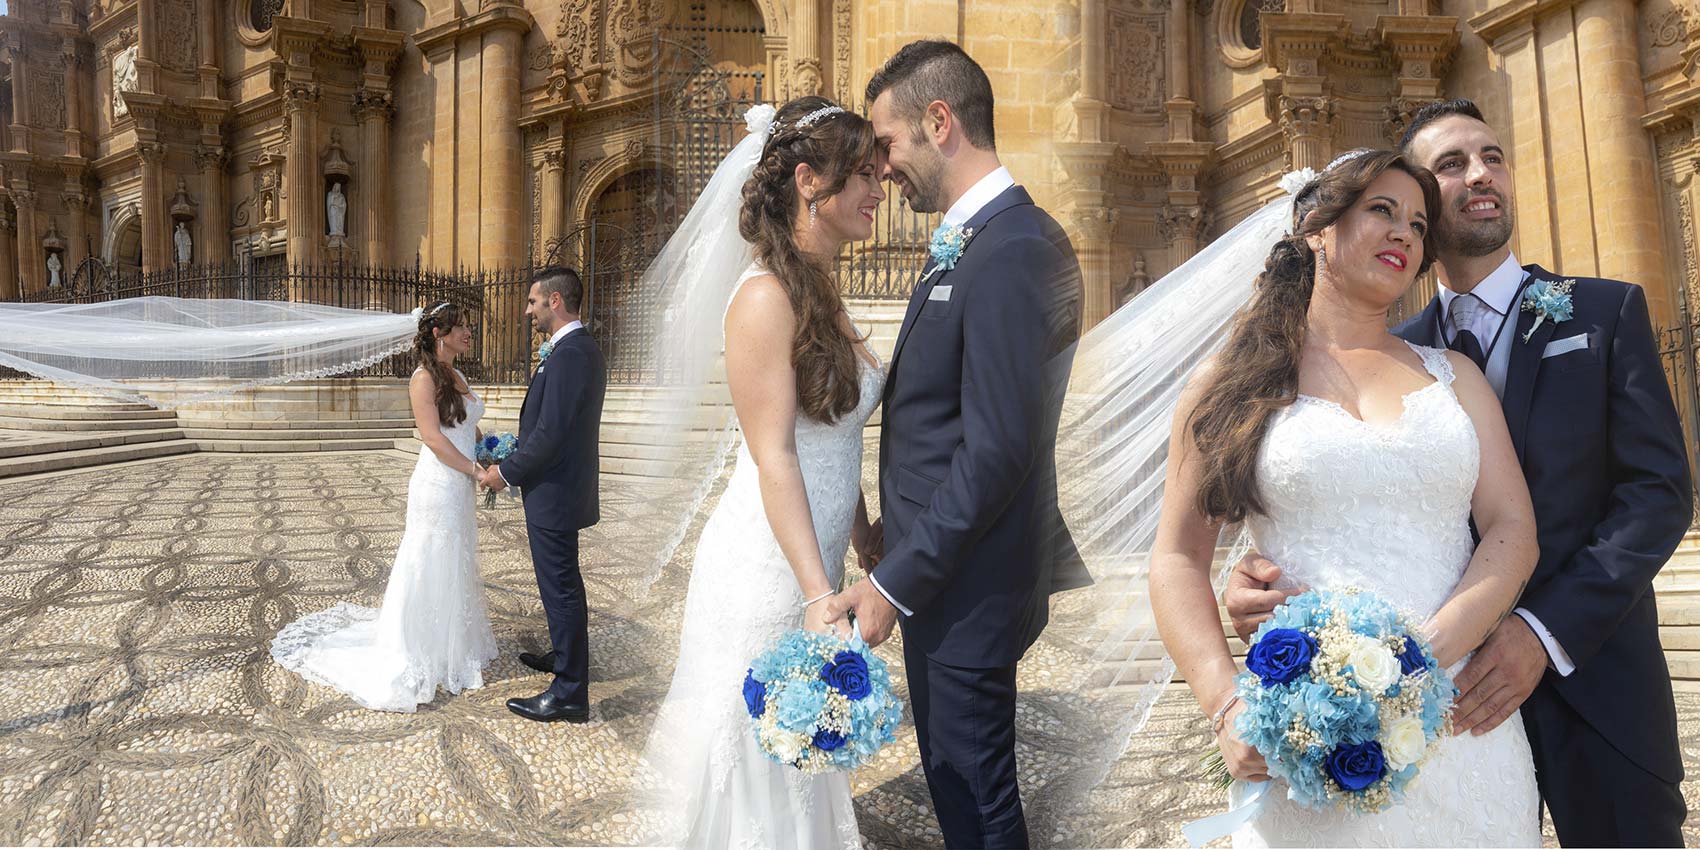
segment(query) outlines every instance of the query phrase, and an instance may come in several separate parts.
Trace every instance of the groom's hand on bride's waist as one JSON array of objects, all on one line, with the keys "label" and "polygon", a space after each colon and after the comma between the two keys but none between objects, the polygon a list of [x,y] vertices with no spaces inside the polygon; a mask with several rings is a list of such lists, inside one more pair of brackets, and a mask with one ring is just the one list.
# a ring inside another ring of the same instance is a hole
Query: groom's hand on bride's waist
[{"label": "groom's hand on bride's waist", "polygon": [[827,600],[827,623],[848,622],[848,614],[853,611],[863,638],[869,646],[877,646],[888,639],[895,624],[897,611],[868,579],[854,583],[841,593]]},{"label": "groom's hand on bride's waist", "polygon": [[1271,589],[1271,585],[1282,576],[1280,567],[1254,551],[1246,555],[1233,569],[1224,592],[1223,601],[1236,633],[1243,642],[1249,644],[1258,627],[1273,614],[1275,608],[1292,596],[1302,592],[1306,588]]}]

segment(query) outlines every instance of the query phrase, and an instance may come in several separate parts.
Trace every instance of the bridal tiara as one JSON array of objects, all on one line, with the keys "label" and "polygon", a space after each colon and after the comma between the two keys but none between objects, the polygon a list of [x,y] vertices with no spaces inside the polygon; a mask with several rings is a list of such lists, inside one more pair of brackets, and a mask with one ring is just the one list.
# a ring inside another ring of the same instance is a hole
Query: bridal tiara
[{"label": "bridal tiara", "polygon": [[[783,123],[776,120],[777,109],[772,104],[758,104],[745,111],[746,128],[749,133],[767,138],[785,127]],[[829,116],[846,111],[842,107],[835,105],[827,105],[805,115],[792,124],[792,129],[802,130]]]}]

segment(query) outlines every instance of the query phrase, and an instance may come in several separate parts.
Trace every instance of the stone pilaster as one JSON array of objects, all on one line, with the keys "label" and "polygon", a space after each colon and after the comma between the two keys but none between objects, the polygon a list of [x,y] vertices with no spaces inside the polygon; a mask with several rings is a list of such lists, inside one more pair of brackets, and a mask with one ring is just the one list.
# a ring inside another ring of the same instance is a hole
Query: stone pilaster
[{"label": "stone pilaster", "polygon": [[166,246],[169,235],[169,219],[164,191],[163,161],[166,153],[165,146],[158,142],[137,142],[136,151],[142,162],[142,203],[141,207],[142,245],[142,267],[144,271],[153,271],[170,267],[170,253]]},{"label": "stone pilaster", "polygon": [[20,285],[25,294],[37,293],[46,288],[45,258],[41,248],[37,209],[38,193],[21,185],[14,185],[9,191],[19,213],[16,232],[18,265],[21,273]]},{"label": "stone pilaster", "polygon": [[388,155],[392,115],[394,111],[392,95],[387,91],[362,87],[355,92],[355,115],[360,124],[361,139],[358,169],[360,184],[358,191],[361,221],[359,234],[364,240],[363,253],[367,263],[389,264],[389,222],[386,214],[390,201],[390,168]]},{"label": "stone pilaster", "polygon": [[204,202],[201,206],[195,249],[196,259],[205,264],[221,263],[229,260],[230,244],[229,208],[226,191],[225,166],[228,160],[228,150],[222,146],[203,146],[196,150],[196,163],[200,172]]},{"label": "stone pilaster", "polygon": [[285,170],[285,180],[287,235],[287,256],[292,264],[315,264],[319,257],[323,232],[320,213],[323,196],[322,182],[319,176],[319,162],[311,144],[316,136],[320,91],[316,82],[287,82],[284,94],[289,133]]},{"label": "stone pilaster", "polygon": [[565,188],[565,174],[567,155],[564,150],[545,151],[543,167],[541,171],[542,187],[541,234],[542,244],[539,248],[540,253],[546,256],[563,235],[567,218]]},{"label": "stone pilaster", "polygon": [[14,301],[19,299],[21,292],[19,285],[19,273],[16,245],[16,223],[11,212],[4,203],[0,201],[0,301]]}]

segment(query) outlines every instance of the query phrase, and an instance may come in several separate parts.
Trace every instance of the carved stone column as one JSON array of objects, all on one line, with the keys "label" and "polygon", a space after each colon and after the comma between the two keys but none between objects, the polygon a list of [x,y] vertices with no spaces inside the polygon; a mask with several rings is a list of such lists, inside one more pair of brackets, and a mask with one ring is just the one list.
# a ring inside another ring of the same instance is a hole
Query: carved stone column
[{"label": "carved stone column", "polygon": [[1101,206],[1096,208],[1076,208],[1072,213],[1071,218],[1080,237],[1076,245],[1082,275],[1083,303],[1081,328],[1083,332],[1099,323],[1115,309],[1115,284],[1110,275],[1110,247],[1116,216],[1115,210]]},{"label": "carved stone column", "polygon": [[519,127],[520,111],[521,51],[524,29],[515,25],[490,28],[483,34],[480,151],[483,164],[478,256],[479,265],[488,267],[520,263],[523,258],[525,229],[522,225],[523,202],[521,188],[522,151]]},{"label": "carved stone column", "polygon": [[362,182],[359,188],[359,213],[362,218],[359,235],[364,238],[363,254],[367,263],[382,265],[389,263],[387,209],[390,196],[390,166],[389,162],[390,124],[393,113],[393,100],[390,92],[362,87],[355,94],[354,111],[361,128],[360,161],[356,168]]},{"label": "carved stone column", "polygon": [[[204,99],[217,99],[219,95],[218,15],[219,3],[215,0],[197,0],[198,5],[197,14],[199,29],[197,49],[199,96]],[[248,7],[243,6],[238,14],[245,13]]]},{"label": "carved stone column", "polygon": [[1321,171],[1332,157],[1332,132],[1334,113],[1334,100],[1327,97],[1297,98],[1282,96],[1279,102],[1279,122],[1288,143],[1294,169],[1311,168]]},{"label": "carved stone column", "polygon": [[35,191],[15,185],[10,192],[19,214],[16,231],[18,264],[20,269],[22,291],[27,294],[43,291],[46,280],[43,254],[40,243],[41,236],[38,227],[36,205],[39,197]]},{"label": "carved stone column", "polygon": [[229,213],[224,170],[228,157],[228,151],[222,146],[200,146],[196,152],[196,162],[201,175],[204,198],[201,209],[195,254],[198,261],[209,264],[225,262],[229,259],[230,240]]},{"label": "carved stone column", "polygon": [[141,207],[142,245],[142,270],[152,271],[169,267],[170,253],[166,247],[169,231],[168,213],[164,193],[163,161],[166,147],[160,142],[138,142],[136,150],[142,161],[142,203]]},{"label": "carved stone column", "polygon": [[82,157],[82,131],[80,119],[83,113],[82,76],[81,62],[75,38],[67,35],[62,42],[65,90],[64,97],[65,123],[65,152],[67,156]]},{"label": "carved stone column", "polygon": [[1458,18],[1447,16],[1418,15],[1414,16],[1380,16],[1372,33],[1391,55],[1398,74],[1396,91],[1387,110],[1388,145],[1397,146],[1412,116],[1420,107],[1443,97],[1442,80],[1448,63],[1459,42]]},{"label": "carved stone column", "polygon": [[1170,246],[1173,267],[1177,268],[1196,254],[1203,235],[1208,227],[1210,218],[1204,207],[1200,204],[1178,205],[1170,203],[1164,206],[1159,212],[1158,221],[1160,235]]},{"label": "carved stone column", "polygon": [[[1578,67],[1587,69],[1587,93],[1581,122],[1587,139],[1588,171],[1595,231],[1608,237],[1598,240],[1598,275],[1642,284],[1654,325],[1669,325],[1677,318],[1673,299],[1665,280],[1663,225],[1652,143],[1641,122],[1647,108],[1639,56],[1636,3],[1632,0],[1583,0],[1575,10]],[[1584,274],[1590,270],[1566,269],[1573,274]]]},{"label": "carved stone column", "polygon": [[79,174],[74,176],[67,172],[65,190],[62,196],[67,212],[67,239],[65,273],[68,277],[88,255],[87,222],[88,197],[83,188]]},{"label": "carved stone column", "polygon": [[[1198,180],[1213,152],[1214,146],[1211,142],[1173,141],[1150,145],[1151,152],[1163,167],[1169,179],[1168,200],[1160,214],[1159,223],[1170,246],[1172,268],[1177,268],[1197,253],[1202,235],[1208,223],[1202,195],[1198,188]],[[1172,119],[1180,112],[1179,120],[1171,120],[1171,130],[1179,129],[1176,125],[1191,127],[1193,103],[1175,98],[1168,103]]]},{"label": "carved stone column", "polygon": [[28,65],[24,49],[19,45],[7,45],[5,53],[11,65],[12,101],[12,122],[10,126],[11,150],[16,153],[27,153],[29,149],[29,130],[25,123],[29,110],[29,101],[27,81]]},{"label": "carved stone column", "polygon": [[542,228],[540,252],[546,256],[555,241],[563,235],[566,219],[565,174],[567,155],[564,150],[545,151],[543,167],[541,171],[542,187]]},{"label": "carved stone column", "polygon": [[0,203],[0,301],[11,301],[18,300],[21,294],[19,286],[16,246],[16,224],[12,215],[4,203]]},{"label": "carved stone column", "polygon": [[791,97],[798,97],[825,94],[821,51],[818,0],[799,0],[791,5],[792,13],[790,45],[794,70]]},{"label": "carved stone column", "polygon": [[1350,31],[1344,15],[1303,12],[1289,12],[1263,15],[1265,61],[1280,72],[1278,77],[1266,83],[1265,106],[1270,118],[1279,124],[1288,143],[1292,168],[1324,168],[1332,155],[1335,103],[1328,90],[1328,82],[1322,73],[1322,62],[1329,53],[1343,44]]},{"label": "carved stone column", "polygon": [[316,121],[321,91],[316,83],[291,81],[285,84],[285,102],[290,136],[286,156],[285,180],[287,235],[287,255],[290,262],[297,264],[315,264],[319,257],[319,246],[323,242],[319,211],[323,201],[318,158],[313,150],[312,142],[316,137]]}]

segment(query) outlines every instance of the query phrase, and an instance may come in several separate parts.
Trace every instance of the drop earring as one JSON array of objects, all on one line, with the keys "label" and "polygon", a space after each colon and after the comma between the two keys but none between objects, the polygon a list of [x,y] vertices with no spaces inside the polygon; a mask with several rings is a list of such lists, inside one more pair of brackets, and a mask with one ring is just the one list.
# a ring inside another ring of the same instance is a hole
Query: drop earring
[{"label": "drop earring", "polygon": [[815,201],[811,201],[809,207],[809,227],[811,228],[815,225],[817,214],[817,204]]}]

